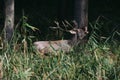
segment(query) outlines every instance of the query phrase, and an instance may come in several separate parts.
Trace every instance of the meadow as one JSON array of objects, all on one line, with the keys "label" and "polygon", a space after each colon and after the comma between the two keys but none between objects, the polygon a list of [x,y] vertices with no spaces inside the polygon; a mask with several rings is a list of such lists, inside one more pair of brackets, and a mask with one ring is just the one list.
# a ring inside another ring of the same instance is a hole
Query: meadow
[{"label": "meadow", "polygon": [[[19,33],[16,29],[13,36],[13,38],[11,41],[12,45],[8,45],[8,47],[7,48],[3,48],[2,45],[2,38],[1,41],[1,45],[0,54],[1,52],[0,59],[0,76],[2,79],[3,80],[119,80],[120,78],[120,43],[118,40],[114,39],[114,36],[115,34],[119,36],[120,38],[120,33],[116,31],[113,32],[112,35],[106,36],[108,37],[101,36],[97,33],[98,31],[99,24],[95,23],[90,25],[92,28],[91,33],[90,31],[89,36],[87,42],[84,44],[79,44],[81,45],[75,47],[71,52],[67,54],[61,51],[57,52],[50,53],[47,55],[40,55],[40,53],[36,51],[33,45],[33,41],[32,40],[33,36],[25,34],[30,31],[27,29],[29,28],[33,30],[38,29],[34,27],[33,27],[26,23],[23,23],[23,26],[28,26],[22,28],[23,32],[22,33],[24,34]],[[19,45],[17,44],[20,43]]]}]

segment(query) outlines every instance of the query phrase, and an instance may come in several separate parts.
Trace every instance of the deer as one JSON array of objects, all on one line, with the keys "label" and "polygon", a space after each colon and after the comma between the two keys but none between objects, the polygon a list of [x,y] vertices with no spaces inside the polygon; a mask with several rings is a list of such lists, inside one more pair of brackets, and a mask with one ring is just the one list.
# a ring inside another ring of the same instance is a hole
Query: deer
[{"label": "deer", "polygon": [[[82,40],[86,35],[88,32],[87,33],[87,28],[83,29],[79,28],[81,29],[77,29],[76,27],[71,30],[67,30],[67,32],[69,32],[72,36],[70,39],[62,40],[46,41],[37,41],[33,43],[33,44],[37,50],[39,52],[43,55],[49,53],[51,53],[55,51],[62,51],[66,53],[70,52],[73,48],[75,44],[76,45],[78,41],[78,40]],[[77,24],[78,23],[74,22],[75,26],[77,26]]]}]

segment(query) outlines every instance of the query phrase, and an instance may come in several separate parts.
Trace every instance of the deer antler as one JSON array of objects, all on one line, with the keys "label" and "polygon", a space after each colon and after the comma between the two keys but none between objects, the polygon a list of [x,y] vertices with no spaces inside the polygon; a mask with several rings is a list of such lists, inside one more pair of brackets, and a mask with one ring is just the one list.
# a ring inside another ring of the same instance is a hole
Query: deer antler
[{"label": "deer antler", "polygon": [[69,30],[67,30],[68,25],[69,26],[72,26],[69,22],[65,20],[65,22],[62,21],[62,23],[65,28],[64,30],[61,26],[60,28],[60,25],[58,21],[54,21],[54,22],[56,25],[56,27],[50,27],[48,28],[55,29],[60,29],[58,30],[69,32]]},{"label": "deer antler", "polygon": [[56,25],[56,27],[50,27],[48,28],[55,29],[59,29],[63,31],[65,30],[61,28],[59,24],[59,22],[55,21],[54,22]]}]

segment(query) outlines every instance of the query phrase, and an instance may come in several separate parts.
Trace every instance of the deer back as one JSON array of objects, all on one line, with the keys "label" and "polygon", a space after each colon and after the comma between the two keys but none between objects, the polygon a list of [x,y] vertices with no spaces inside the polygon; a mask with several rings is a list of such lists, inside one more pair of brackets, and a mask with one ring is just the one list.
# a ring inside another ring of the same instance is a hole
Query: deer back
[{"label": "deer back", "polygon": [[70,40],[59,40],[55,41],[40,41],[34,42],[34,45],[39,52],[44,54],[49,53],[56,51],[60,51],[60,50],[65,52],[69,52],[71,48],[71,45],[69,44]]}]

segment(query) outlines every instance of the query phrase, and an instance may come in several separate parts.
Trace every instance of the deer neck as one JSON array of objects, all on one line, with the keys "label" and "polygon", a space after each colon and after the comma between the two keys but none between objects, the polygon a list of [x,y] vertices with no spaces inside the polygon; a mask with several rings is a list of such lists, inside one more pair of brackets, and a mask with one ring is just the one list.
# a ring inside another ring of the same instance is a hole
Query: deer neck
[{"label": "deer neck", "polygon": [[76,45],[77,41],[77,35],[75,35],[71,38],[72,39],[68,41],[69,44],[73,46]]}]

